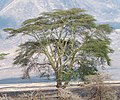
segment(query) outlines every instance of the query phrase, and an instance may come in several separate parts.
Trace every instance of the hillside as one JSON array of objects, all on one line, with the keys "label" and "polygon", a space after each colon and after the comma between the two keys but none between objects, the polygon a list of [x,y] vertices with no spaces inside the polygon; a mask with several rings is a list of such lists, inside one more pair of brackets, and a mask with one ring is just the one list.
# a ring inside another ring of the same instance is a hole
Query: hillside
[{"label": "hillside", "polygon": [[[51,11],[55,9],[59,9],[76,8],[83,8],[89,11],[87,12],[95,16],[98,21],[103,22],[114,22],[119,21],[120,23],[120,20],[118,20],[120,15],[120,1],[118,0],[7,0],[11,3],[2,2],[0,5],[8,5],[4,7],[3,7],[1,11],[0,12],[0,23],[2,19],[3,20],[8,24],[9,21],[10,24],[10,20],[13,24],[17,24],[26,19],[37,16],[42,12],[49,11]],[[8,26],[10,25],[6,25]],[[11,1],[13,2],[10,2]]]},{"label": "hillside", "polygon": [[[105,22],[104,23],[108,22],[112,24],[116,24],[117,21],[117,26],[119,26],[120,21],[120,0],[0,0],[0,31],[1,35],[0,40],[0,52],[8,52],[12,53],[8,56],[8,59],[1,63],[4,66],[10,67],[13,65],[11,64],[13,56],[15,56],[14,53],[15,49],[17,44],[23,40],[17,39],[15,39],[5,40],[6,35],[7,34],[2,31],[3,28],[12,27],[18,27],[21,23],[23,21],[29,18],[32,18],[38,16],[40,13],[48,11],[51,11],[55,9],[60,9],[79,8],[83,8],[87,10],[87,14],[88,13],[94,16],[97,20],[97,22],[101,23]],[[109,68],[110,73],[114,74],[113,75],[117,73],[117,77],[116,75],[115,77],[117,81],[119,78],[119,71],[120,59],[119,55],[120,55],[119,49],[120,41],[119,39],[120,35],[118,33],[120,33],[119,29],[117,32],[117,34],[115,31],[111,36],[111,38],[113,41],[111,46],[115,51],[113,55],[110,55],[112,59],[112,66],[114,66],[114,69],[110,68]],[[10,68],[12,69],[6,69],[5,69],[3,74],[2,72],[2,76],[5,76],[9,74],[13,75],[9,77],[14,77],[14,75],[11,74],[13,73],[12,70],[14,69]],[[9,73],[6,73],[8,70],[9,70]],[[19,75],[17,74],[16,76],[19,76],[20,74]],[[1,72],[3,71],[1,70],[0,70]],[[16,70],[15,68],[14,70]],[[19,74],[19,71],[18,72]]]}]

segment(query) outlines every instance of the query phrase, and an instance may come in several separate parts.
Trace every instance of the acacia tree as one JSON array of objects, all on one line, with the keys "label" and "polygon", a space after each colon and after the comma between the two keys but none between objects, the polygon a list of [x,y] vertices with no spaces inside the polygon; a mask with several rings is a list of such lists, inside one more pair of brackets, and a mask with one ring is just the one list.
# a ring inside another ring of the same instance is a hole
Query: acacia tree
[{"label": "acacia tree", "polygon": [[[19,46],[18,54],[14,60],[14,64],[18,64],[26,68],[24,76],[29,78],[29,73],[32,69],[37,68],[44,76],[46,69],[49,72],[51,68],[54,72],[56,77],[57,87],[62,87],[67,85],[71,79],[77,76],[83,80],[86,75],[88,75],[95,74],[98,70],[97,71],[97,66],[111,65],[110,64],[110,57],[107,55],[113,51],[109,48],[110,43],[110,39],[108,37],[112,30],[112,28],[107,25],[103,24],[99,25],[95,23],[96,20],[90,15],[85,13],[85,11],[86,10],[73,8],[74,9],[66,10],[57,10],[52,12],[42,13],[39,17],[31,19],[24,21],[21,27],[17,29],[8,28],[3,30],[7,32],[11,35],[8,37],[16,37],[20,33],[23,37],[27,36],[31,37],[28,40],[21,44]],[[44,62],[41,62],[41,57],[45,56]]]}]

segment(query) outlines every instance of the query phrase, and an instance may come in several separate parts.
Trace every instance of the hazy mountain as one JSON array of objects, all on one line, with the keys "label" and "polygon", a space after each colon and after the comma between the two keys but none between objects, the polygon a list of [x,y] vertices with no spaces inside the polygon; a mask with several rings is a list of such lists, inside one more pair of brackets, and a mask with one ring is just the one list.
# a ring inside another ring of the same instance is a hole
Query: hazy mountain
[{"label": "hazy mountain", "polygon": [[[7,40],[2,39],[6,36],[4,34],[1,30],[4,28],[11,27],[16,27],[20,25],[22,21],[23,21],[29,18],[32,18],[39,15],[42,12],[51,11],[55,9],[59,9],[78,8],[83,8],[87,10],[87,14],[88,13],[94,16],[98,21],[98,22],[109,23],[114,26],[118,28],[120,28],[120,0],[0,0],[0,33],[2,33],[2,37],[0,40],[0,52],[3,51],[12,53],[7,57],[10,58],[6,61],[2,62],[2,65],[7,67],[12,66],[10,62],[11,62],[13,56],[15,56],[14,53],[16,46],[15,48],[16,43],[21,41],[21,39]],[[119,71],[120,69],[118,68],[120,64],[120,56],[119,58],[120,52],[119,46],[120,44],[120,30],[118,30],[117,33],[112,33],[111,37],[113,41],[111,46],[115,51],[116,52],[112,55],[110,55],[112,59],[112,67],[113,65],[115,70],[112,73],[113,69],[112,69],[109,71],[113,74],[117,73],[118,76],[115,75],[115,78],[116,76],[119,80]],[[4,77],[4,75],[8,75],[6,73],[7,70],[4,70],[5,73],[2,73],[2,77]],[[9,69],[9,73],[10,71],[12,76],[13,69]],[[14,75],[13,76],[14,78]]]},{"label": "hazy mountain", "polygon": [[12,2],[14,0],[0,0],[0,10],[1,10]]},{"label": "hazy mountain", "polygon": [[[37,16],[42,12],[48,11],[52,11],[54,9],[59,9],[76,8],[83,8],[89,11],[87,12],[93,15],[94,15],[99,22],[120,22],[119,18],[120,16],[120,0],[1,0],[0,3],[0,7],[2,7],[2,10],[0,12],[0,27],[2,28],[6,26],[13,26],[25,20],[26,19]],[[3,5],[7,5],[5,6],[3,8]]]}]

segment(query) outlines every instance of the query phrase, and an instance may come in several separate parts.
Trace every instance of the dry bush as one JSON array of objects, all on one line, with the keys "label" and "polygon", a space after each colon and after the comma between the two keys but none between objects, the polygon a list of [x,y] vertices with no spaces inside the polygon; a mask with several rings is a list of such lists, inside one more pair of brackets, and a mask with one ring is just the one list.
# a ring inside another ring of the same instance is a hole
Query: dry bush
[{"label": "dry bush", "polygon": [[81,97],[75,94],[74,94],[68,90],[60,88],[58,90],[58,96],[60,99],[61,100],[83,100]]},{"label": "dry bush", "polygon": [[104,83],[104,81],[109,79],[108,75],[103,75],[97,74],[99,75],[92,75],[88,77],[87,78],[87,82],[88,84],[86,86],[87,91],[91,92],[90,93],[88,100],[117,100],[116,90],[113,89],[110,84],[108,85]]},{"label": "dry bush", "polygon": [[7,96],[8,95],[2,95],[4,96],[0,97],[0,100],[14,100],[12,98]]}]

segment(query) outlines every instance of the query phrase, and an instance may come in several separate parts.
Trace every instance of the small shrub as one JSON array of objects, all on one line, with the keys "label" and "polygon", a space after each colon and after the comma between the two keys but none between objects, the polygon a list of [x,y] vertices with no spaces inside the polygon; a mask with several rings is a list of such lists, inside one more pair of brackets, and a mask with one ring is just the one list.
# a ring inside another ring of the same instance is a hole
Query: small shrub
[{"label": "small shrub", "polygon": [[117,100],[116,90],[115,90],[110,86],[112,85],[108,85],[103,82],[109,78],[109,77],[105,75],[101,75],[97,74],[98,75],[92,75],[88,77],[87,76],[87,80],[88,86],[87,84],[86,89],[90,92],[90,96],[88,100]]}]

